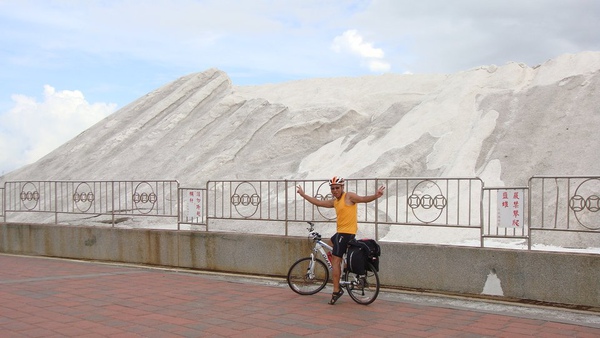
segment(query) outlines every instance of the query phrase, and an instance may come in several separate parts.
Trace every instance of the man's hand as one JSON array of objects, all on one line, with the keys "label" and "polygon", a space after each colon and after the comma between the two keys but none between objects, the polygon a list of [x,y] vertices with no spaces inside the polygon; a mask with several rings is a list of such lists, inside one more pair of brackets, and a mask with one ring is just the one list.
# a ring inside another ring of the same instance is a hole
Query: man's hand
[{"label": "man's hand", "polygon": [[304,191],[300,185],[297,185],[297,192],[300,196],[304,197],[305,194]]},{"label": "man's hand", "polygon": [[382,187],[379,187],[376,193],[377,198],[381,197],[383,195],[385,188],[385,186],[380,186]]}]

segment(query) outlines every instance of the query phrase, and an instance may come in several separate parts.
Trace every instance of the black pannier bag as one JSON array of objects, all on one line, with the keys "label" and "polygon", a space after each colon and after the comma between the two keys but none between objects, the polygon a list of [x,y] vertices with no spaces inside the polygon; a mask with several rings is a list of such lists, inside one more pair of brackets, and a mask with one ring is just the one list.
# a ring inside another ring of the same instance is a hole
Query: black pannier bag
[{"label": "black pannier bag", "polygon": [[367,262],[371,263],[371,264],[376,271],[379,271],[379,257],[381,253],[380,246],[372,239],[361,239],[361,240],[350,241],[347,253],[347,267],[350,271],[361,275],[365,274],[367,269],[369,269]]},{"label": "black pannier bag", "polygon": [[381,249],[379,245],[375,240],[371,239],[362,239],[357,241],[359,243],[365,247],[366,254],[368,262],[370,262],[375,270],[378,272],[379,270],[379,258],[381,254]]},{"label": "black pannier bag", "polygon": [[366,252],[363,247],[359,246],[356,241],[352,241],[349,245],[346,256],[347,269],[351,272],[361,275],[366,275],[366,267],[367,257]]}]

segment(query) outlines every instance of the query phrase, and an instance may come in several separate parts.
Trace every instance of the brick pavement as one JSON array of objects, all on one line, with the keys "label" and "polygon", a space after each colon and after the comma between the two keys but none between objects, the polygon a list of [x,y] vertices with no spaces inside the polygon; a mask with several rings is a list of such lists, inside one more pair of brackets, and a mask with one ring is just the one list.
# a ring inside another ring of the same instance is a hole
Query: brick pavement
[{"label": "brick pavement", "polygon": [[527,318],[485,311],[399,301],[383,294],[373,304],[366,306],[356,304],[345,294],[335,306],[327,305],[329,294],[325,292],[311,296],[296,296],[283,281],[264,280],[252,281],[244,277],[225,277],[218,275],[130,266],[0,254],[0,337],[305,337],[345,336],[400,337],[600,337],[600,325],[560,322],[550,318]]}]

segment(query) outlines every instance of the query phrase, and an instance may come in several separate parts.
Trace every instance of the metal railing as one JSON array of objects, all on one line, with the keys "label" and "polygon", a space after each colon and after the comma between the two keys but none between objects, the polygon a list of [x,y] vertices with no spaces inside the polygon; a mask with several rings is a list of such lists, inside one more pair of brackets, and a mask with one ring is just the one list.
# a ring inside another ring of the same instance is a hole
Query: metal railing
[{"label": "metal railing", "polygon": [[[372,202],[358,205],[358,222],[372,227],[374,238],[380,239],[381,232],[399,226],[458,229],[478,232],[480,246],[485,247],[488,239],[520,240],[531,250],[533,233],[537,242],[554,246],[557,237],[545,235],[550,232],[560,232],[561,245],[575,246],[587,240],[592,247],[600,247],[599,238],[588,234],[600,234],[600,192],[600,176],[535,176],[529,179],[527,187],[486,187],[480,178],[382,178],[347,179],[346,190],[362,195],[373,195],[381,185],[386,187],[384,195]],[[314,206],[296,193],[298,185],[308,194],[320,199],[332,199],[326,180],[244,180],[208,181],[205,188],[181,187],[176,180],[152,181],[7,181],[0,190],[0,214],[6,223],[8,216],[42,214],[46,217],[40,223],[47,223],[49,213],[56,224],[61,216],[73,214],[83,215],[111,225],[136,217],[164,217],[176,220],[178,231],[184,224],[209,230],[209,222],[214,229],[221,230],[213,225],[221,220],[228,224],[243,220],[245,224],[255,224],[259,231],[265,231],[264,223],[278,222],[283,225],[275,232],[290,236],[290,224],[311,221],[335,223],[335,210]]]},{"label": "metal railing", "polygon": [[[361,195],[373,195],[380,185],[386,186],[385,195],[371,203],[358,205],[358,223],[375,225],[375,238],[378,234],[379,225],[394,225],[398,224],[448,227],[477,228],[481,227],[481,216],[480,212],[482,181],[477,178],[388,178],[382,179],[350,179],[346,181],[346,191],[351,191]],[[299,222],[308,220],[326,222],[335,220],[335,210],[314,206],[301,197],[296,192],[297,186],[301,186],[305,193],[319,199],[331,199],[332,195],[326,180],[301,180],[295,181],[287,180],[267,181],[238,180],[236,181],[208,181],[207,186],[208,201],[207,212],[207,219],[225,219],[238,220],[247,219],[263,221],[286,221],[285,234],[288,234],[287,222]]]},{"label": "metal railing", "polygon": [[482,181],[478,178],[392,178],[388,179],[379,179],[378,183],[386,186],[385,194],[377,206],[381,213],[377,223],[437,226],[461,228],[477,228],[481,226],[481,216],[480,212]]},{"label": "metal railing", "polygon": [[534,176],[529,179],[530,205],[528,216],[528,221],[530,225],[529,244],[531,248],[531,235],[535,232],[537,237],[541,237],[545,233],[558,232],[562,233],[563,242],[574,241],[582,244],[586,242],[600,247],[598,238],[585,235],[592,233],[600,234],[600,176]]},{"label": "metal railing", "polygon": [[179,183],[175,181],[14,181],[5,183],[4,192],[4,214],[5,222],[8,213],[29,213],[54,214],[54,223],[58,223],[59,214],[88,214],[98,216],[110,216],[110,223],[115,224],[117,216],[133,216],[178,217],[179,213],[178,193]]}]

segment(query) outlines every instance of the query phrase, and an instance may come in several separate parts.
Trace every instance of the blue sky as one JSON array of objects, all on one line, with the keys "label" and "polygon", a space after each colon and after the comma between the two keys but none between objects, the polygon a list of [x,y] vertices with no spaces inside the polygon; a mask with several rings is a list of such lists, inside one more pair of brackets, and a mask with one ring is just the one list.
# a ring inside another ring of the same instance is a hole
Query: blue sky
[{"label": "blue sky", "polygon": [[502,65],[513,60],[534,66],[565,53],[600,51],[600,1],[592,0],[361,0],[355,1],[299,0],[295,1],[251,0],[0,0],[0,175],[36,160],[108,115],[149,92],[187,74],[217,68],[225,71],[236,85],[266,84],[308,78],[353,76],[388,73],[452,73],[483,65]]}]

